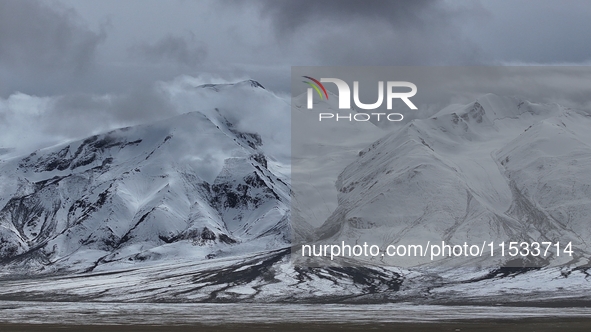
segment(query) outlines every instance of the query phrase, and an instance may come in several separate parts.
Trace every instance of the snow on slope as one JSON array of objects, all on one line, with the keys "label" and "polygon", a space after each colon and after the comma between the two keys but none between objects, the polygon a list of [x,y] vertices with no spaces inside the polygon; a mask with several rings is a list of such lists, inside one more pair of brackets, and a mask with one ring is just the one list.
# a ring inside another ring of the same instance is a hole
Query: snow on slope
[{"label": "snow on slope", "polygon": [[[291,179],[293,193],[292,198],[292,214],[294,229],[302,225],[302,229],[309,229],[308,223],[318,228],[336,208],[338,204],[334,184],[340,171],[357,158],[359,151],[381,137],[385,132],[370,122],[359,122],[341,121],[337,122],[333,120],[319,121],[319,113],[333,113],[339,110],[337,105],[338,97],[330,92],[328,100],[315,101],[312,111],[306,108],[306,95],[302,94],[292,100],[292,168]],[[313,235],[301,235],[305,240]],[[355,110],[341,111],[344,115]]]},{"label": "snow on slope", "polygon": [[[569,271],[557,268],[523,271],[504,268],[492,270],[452,270],[436,274],[423,270],[409,270],[393,267],[369,265],[362,267],[346,267],[340,266],[308,267],[294,266],[289,256],[289,249],[281,249],[202,261],[191,261],[184,259],[172,259],[152,265],[131,264],[126,268],[118,270],[104,264],[91,273],[55,275],[31,278],[7,275],[1,278],[0,301],[7,301],[80,301],[128,303],[226,303],[230,302],[265,303],[350,303],[354,304],[385,303],[483,305],[528,305],[534,307],[563,306],[569,303],[576,306],[589,305],[591,284],[588,280],[589,274],[583,269]],[[539,312],[538,308],[530,308],[529,312]]]},{"label": "snow on slope", "polygon": [[[312,187],[324,180],[332,190],[308,196],[296,189],[293,195],[303,209],[293,212],[300,239],[320,238],[322,243],[367,241],[382,246],[437,237],[452,242],[488,240],[578,240],[577,260],[569,263],[553,258],[548,269],[508,269],[502,259],[487,263],[491,268],[481,268],[476,261],[457,269],[457,261],[408,269],[377,265],[391,261],[368,261],[357,267],[347,267],[335,262],[317,268],[294,265],[286,248],[290,244],[289,167],[284,164],[289,152],[277,157],[282,141],[267,145],[282,129],[261,127],[261,119],[231,107],[196,109],[195,105],[202,93],[220,94],[220,100],[239,93],[254,93],[265,103],[280,106],[281,102],[250,81],[236,85],[173,86],[170,91],[178,107],[190,113],[155,123],[126,128],[37,151],[33,154],[0,161],[0,253],[4,270],[0,299],[121,301],[125,302],[278,301],[375,303],[394,301],[422,303],[518,303],[524,300],[590,301],[579,293],[589,289],[587,261],[589,186],[589,117],[554,105],[541,105],[487,94],[469,105],[452,105],[429,119],[415,120],[397,132],[387,133],[369,123],[334,123],[321,127],[328,138],[338,137],[337,143],[325,145],[311,139],[294,148],[294,179]],[[294,112],[295,128],[318,129],[317,112],[337,109],[329,103],[317,104],[311,118],[296,100]],[[20,267],[19,272],[69,272],[59,275],[29,278],[9,273]],[[327,219],[314,236],[309,227]],[[414,267],[422,261],[401,262]],[[312,154],[322,156],[311,161],[305,159]],[[343,173],[322,171],[339,168]],[[306,139],[306,131],[295,133]]]},{"label": "snow on slope", "polygon": [[[3,195],[0,199],[0,259],[14,266],[23,265],[32,270],[41,269],[93,269],[102,264],[122,262],[136,262],[183,255],[201,260],[236,250],[252,251],[287,246],[289,238],[288,180],[282,175],[275,175],[269,168],[270,159],[262,148],[264,142],[259,134],[239,130],[217,109],[188,113],[155,123],[125,128],[40,150],[26,156],[3,161],[0,165],[0,180]],[[240,249],[233,248],[245,243]]]},{"label": "snow on slope", "polygon": [[[361,152],[359,157],[338,176],[339,206],[319,229],[319,237],[323,243],[360,243],[367,242],[385,248],[391,244],[425,244],[446,241],[450,244],[481,244],[485,241],[552,241],[573,242],[577,249],[575,261],[589,253],[589,222],[587,218],[590,204],[588,160],[591,156],[588,129],[591,122],[589,117],[554,105],[541,105],[493,95],[485,95],[469,105],[452,105],[428,119],[413,121],[400,130],[387,135]],[[414,266],[430,262],[430,258],[385,258],[374,257],[374,261],[405,266]],[[459,265],[468,264],[503,265],[510,259],[497,254],[496,258],[477,261],[452,258],[446,264]],[[570,259],[552,259],[552,264],[563,264]],[[544,265],[551,263],[535,260],[527,264]],[[588,262],[583,258],[577,265]]]},{"label": "snow on slope", "polygon": [[361,270],[337,267],[317,268],[294,268],[289,259],[289,249],[281,249],[198,262],[179,259],[172,259],[164,263],[140,266],[131,266],[125,269],[113,270],[106,266],[100,266],[92,273],[73,275],[59,275],[33,279],[4,277],[0,289],[0,299],[17,298],[24,300],[80,301],[85,300],[112,302],[217,302],[240,301],[306,301],[323,300],[329,302],[378,292],[397,291],[402,280],[399,268],[368,267]]}]

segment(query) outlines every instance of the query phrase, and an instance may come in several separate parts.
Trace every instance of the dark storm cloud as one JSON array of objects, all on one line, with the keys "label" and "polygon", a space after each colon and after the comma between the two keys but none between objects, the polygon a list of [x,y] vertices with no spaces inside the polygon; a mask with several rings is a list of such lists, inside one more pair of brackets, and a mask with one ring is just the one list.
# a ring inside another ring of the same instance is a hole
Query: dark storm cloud
[{"label": "dark storm cloud", "polygon": [[261,17],[268,20],[275,29],[278,41],[283,45],[289,47],[296,41],[298,48],[307,50],[309,60],[301,59],[296,63],[302,65],[397,65],[420,64],[424,65],[443,64],[473,64],[483,62],[478,46],[463,37],[463,32],[456,26],[455,21],[469,21],[473,18],[483,14],[477,4],[451,7],[441,0],[393,1],[371,0],[366,1],[338,0],[316,1],[312,0],[294,1],[281,0],[277,1],[259,0],[259,10]]},{"label": "dark storm cloud", "polygon": [[563,1],[543,0],[490,0],[481,2],[484,9],[488,14],[486,19],[474,24],[464,25],[465,34],[480,44],[483,52],[487,54],[492,62],[499,63],[571,64],[587,64],[591,59],[591,43],[587,42],[587,37],[591,28],[591,8],[589,0],[567,0]]},{"label": "dark storm cloud", "polygon": [[135,46],[130,49],[132,55],[138,56],[152,62],[169,62],[169,63],[185,65],[191,67],[201,63],[205,59],[207,52],[206,47],[197,43],[193,35],[188,39],[181,37],[168,35],[153,43],[145,43]]},{"label": "dark storm cloud", "polygon": [[[231,0],[169,1],[150,0],[102,1],[58,0],[0,0],[0,146],[39,146],[125,125],[141,123],[173,115],[177,112],[174,101],[158,91],[158,82],[172,82],[178,77],[210,74],[217,78],[207,83],[230,82],[251,78],[258,80],[268,89],[286,94],[290,89],[290,66],[447,65],[469,65],[515,63],[586,63],[591,45],[582,39],[591,27],[589,1],[511,0],[465,1],[431,0],[297,0],[261,0],[241,1]],[[202,105],[201,99],[189,105]]]},{"label": "dark storm cloud", "polygon": [[270,1],[262,1],[261,12],[264,16],[269,16],[280,34],[291,34],[300,27],[310,23],[315,24],[319,22],[326,21],[333,23],[346,24],[352,20],[383,20],[396,27],[419,24],[424,20],[420,16],[436,4],[437,0],[394,0],[390,1],[376,0],[367,0],[363,1],[353,0],[326,0],[322,1],[310,0],[291,1],[287,0],[276,0]]},{"label": "dark storm cloud", "polygon": [[76,74],[88,68],[94,58],[97,47],[106,37],[104,31],[94,33],[78,21],[78,17],[74,11],[65,9],[55,4],[51,7],[38,1],[30,0],[2,0],[0,4],[0,67],[6,76],[26,86],[26,80],[35,80],[36,76],[41,77],[48,75],[58,75],[62,77]]}]

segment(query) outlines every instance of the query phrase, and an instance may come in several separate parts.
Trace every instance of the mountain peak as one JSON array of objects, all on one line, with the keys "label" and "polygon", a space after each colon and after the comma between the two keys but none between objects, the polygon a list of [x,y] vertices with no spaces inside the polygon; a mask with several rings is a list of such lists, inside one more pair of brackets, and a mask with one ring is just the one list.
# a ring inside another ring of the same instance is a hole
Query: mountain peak
[{"label": "mountain peak", "polygon": [[252,87],[256,88],[260,88],[265,89],[264,86],[257,81],[250,79],[236,83],[236,85],[249,85]]},{"label": "mountain peak", "polygon": [[246,80],[233,83],[214,83],[202,84],[195,87],[198,88],[207,88],[212,89],[216,91],[218,91],[221,89],[232,87],[245,87],[243,86],[249,87],[265,89],[264,86],[257,81],[250,79]]},{"label": "mountain peak", "polygon": [[[560,106],[552,104],[547,104],[533,103],[520,98],[511,96],[507,97],[489,93],[480,96],[474,101],[468,104],[454,104],[446,107],[431,117],[430,120],[435,120],[439,125],[449,129],[449,126],[455,127],[459,126],[465,132],[482,133],[482,128],[496,128],[493,130],[498,131],[500,126],[523,127],[521,130],[527,127],[533,122],[542,120],[548,117],[558,115],[563,112]],[[452,127],[451,132],[458,133]]]},{"label": "mountain peak", "polygon": [[[212,258],[223,251],[258,250],[267,246],[280,246],[286,243],[287,185],[267,167],[269,158],[261,149],[262,139],[257,133],[243,131],[214,109],[186,113],[155,122],[123,128],[38,150],[29,155],[15,158],[0,164],[0,178],[3,184],[3,195],[0,199],[0,259],[8,263],[26,253],[41,253],[42,261],[32,260],[51,269],[56,266],[90,271],[100,264],[158,259],[164,250],[196,259]],[[244,241],[248,248],[231,249]]]}]

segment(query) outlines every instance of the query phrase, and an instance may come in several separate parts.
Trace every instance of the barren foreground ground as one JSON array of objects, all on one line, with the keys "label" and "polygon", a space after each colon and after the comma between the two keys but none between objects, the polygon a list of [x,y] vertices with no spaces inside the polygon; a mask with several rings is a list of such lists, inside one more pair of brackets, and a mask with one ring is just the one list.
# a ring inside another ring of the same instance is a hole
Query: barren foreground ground
[{"label": "barren foreground ground", "polygon": [[0,324],[0,332],[30,332],[69,331],[92,332],[107,331],[111,332],[120,331],[135,331],[156,332],[163,331],[170,332],[193,331],[202,331],[206,332],[215,331],[288,331],[388,331],[411,331],[415,332],[440,331],[466,332],[477,331],[481,332],[494,331],[517,331],[522,332],[531,331],[542,332],[567,331],[571,332],[584,331],[591,331],[591,319],[524,319],[520,320],[490,320],[468,321],[425,323],[392,323],[360,324],[332,324],[308,323],[294,324],[290,323],[268,324],[234,324],[211,326],[202,325],[180,326],[145,326],[139,325],[91,326],[69,325],[42,325],[20,324]]}]

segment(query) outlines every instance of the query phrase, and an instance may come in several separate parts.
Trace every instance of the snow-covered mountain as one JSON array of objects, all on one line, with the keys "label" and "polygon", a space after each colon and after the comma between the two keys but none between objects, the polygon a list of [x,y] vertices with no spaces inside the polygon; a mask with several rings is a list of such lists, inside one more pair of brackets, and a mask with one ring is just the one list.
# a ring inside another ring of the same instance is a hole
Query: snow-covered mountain
[{"label": "snow-covered mountain", "polygon": [[[23,265],[32,270],[56,269],[93,270],[97,265],[121,262],[129,263],[170,257],[203,260],[234,251],[243,252],[280,248],[289,244],[289,196],[288,178],[271,170],[276,162],[265,154],[261,134],[238,130],[221,109],[207,109],[184,114],[159,122],[125,128],[36,151],[26,156],[3,160],[0,164],[0,260],[11,266]],[[240,89],[244,85],[260,89],[259,83],[248,81],[233,88]]]},{"label": "snow-covered mountain", "polygon": [[[575,266],[589,264],[591,225],[589,218],[591,203],[591,169],[588,162],[591,157],[590,115],[566,109],[558,105],[544,105],[488,94],[467,105],[451,105],[428,119],[411,121],[404,128],[388,134],[360,152],[358,158],[341,172],[336,183],[339,205],[318,231],[322,243],[370,243],[385,248],[389,245],[438,243],[465,244],[499,243],[513,241],[565,243],[573,241],[574,257],[552,255],[544,259],[529,256],[516,263],[514,257],[501,257],[499,247],[494,258],[487,251],[480,260],[452,257],[447,264],[466,265],[502,266],[513,260],[512,264],[534,266],[541,266],[569,264]],[[432,262],[430,257],[407,258],[390,258],[386,256],[370,260],[405,266],[415,266]],[[441,259],[435,265],[445,264]]]},{"label": "snow-covered mountain", "polygon": [[[303,108],[303,99],[296,99],[292,111],[294,145],[290,151],[283,119],[289,107],[252,80],[236,84],[168,86],[173,103],[184,113],[158,122],[128,127],[43,149],[22,156],[0,159],[0,281],[0,299],[139,302],[264,301],[376,303],[394,301],[429,303],[518,303],[527,301],[589,301],[580,291],[589,290],[590,198],[591,119],[587,113],[488,94],[469,104],[449,106],[428,119],[415,120],[392,132],[368,122],[318,123],[317,111],[338,109],[330,102],[319,102],[313,112]],[[395,261],[375,258],[355,262],[325,261],[318,266],[293,259],[301,252],[289,250],[294,240],[299,243],[367,243],[385,245],[443,240],[451,243],[494,241],[573,241],[576,257],[555,257],[522,265],[538,265],[546,268],[513,268],[505,258],[464,261],[457,258],[432,263],[428,260]],[[284,161],[293,153],[292,174]],[[207,107],[198,107],[207,96]]]}]

